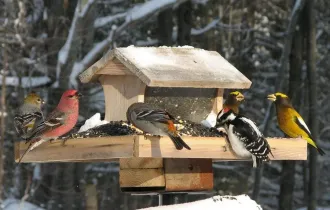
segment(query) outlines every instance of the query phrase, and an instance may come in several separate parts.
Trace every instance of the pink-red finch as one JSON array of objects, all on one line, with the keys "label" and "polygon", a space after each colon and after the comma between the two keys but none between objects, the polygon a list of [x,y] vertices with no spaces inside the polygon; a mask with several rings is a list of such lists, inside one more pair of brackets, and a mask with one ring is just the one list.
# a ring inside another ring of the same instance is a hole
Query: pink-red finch
[{"label": "pink-red finch", "polygon": [[191,149],[182,139],[178,134],[173,122],[174,118],[167,112],[158,108],[154,108],[150,105],[145,103],[135,103],[130,106],[126,112],[127,120],[131,123],[136,127],[141,130],[145,133],[148,133],[154,135],[165,136],[169,136],[175,145],[177,150],[182,150],[184,146],[186,149],[191,150]]},{"label": "pink-red finch", "polygon": [[30,137],[30,131],[34,129],[34,127],[41,123],[43,120],[43,114],[41,110],[41,107],[44,102],[41,97],[34,92],[29,93],[24,100],[24,102],[19,108],[18,112],[15,114],[14,119],[14,125],[16,129],[17,132],[21,138],[26,139]]},{"label": "pink-red finch", "polygon": [[21,157],[19,161],[20,162],[27,152],[32,150],[43,143],[49,140],[54,140],[63,135],[69,132],[75,125],[78,119],[79,111],[79,97],[82,95],[76,90],[66,90],[63,94],[57,107],[48,115],[43,123],[41,123],[33,129],[31,137],[27,140],[31,143],[28,148]]}]

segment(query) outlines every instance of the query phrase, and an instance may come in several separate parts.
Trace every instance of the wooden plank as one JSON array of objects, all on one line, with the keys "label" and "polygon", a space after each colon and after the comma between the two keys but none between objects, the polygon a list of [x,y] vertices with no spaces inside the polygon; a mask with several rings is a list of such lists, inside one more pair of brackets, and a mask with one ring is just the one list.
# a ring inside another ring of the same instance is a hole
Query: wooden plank
[{"label": "wooden plank", "polygon": [[159,168],[157,169],[121,169],[119,175],[119,177],[120,187],[165,187],[165,181],[164,172],[163,168]]},{"label": "wooden plank", "polygon": [[[175,149],[172,141],[167,137],[160,137],[148,136],[146,141],[143,136],[139,136],[139,137],[136,141],[134,157],[149,157],[178,158],[210,158],[220,160],[242,160],[234,156],[227,148],[225,152],[224,146],[226,146],[225,138],[219,137],[190,137],[186,136],[182,137],[185,142],[191,147],[191,150],[184,149],[179,151]],[[302,139],[280,138],[267,138],[270,145],[275,158],[270,157],[271,159],[280,160],[307,160],[307,142]]]},{"label": "wooden plank", "polygon": [[97,210],[98,208],[98,207],[97,190],[95,185],[93,184],[88,184],[86,187],[85,198],[86,196],[86,210]]},{"label": "wooden plank", "polygon": [[116,76],[102,75],[99,79],[103,87],[105,98],[105,105],[106,103],[105,112],[105,120],[110,121],[115,121],[126,120],[126,112],[128,108],[132,103],[139,102],[144,102],[144,94],[146,85],[140,80],[134,76]]},{"label": "wooden plank", "polygon": [[[68,140],[65,144],[65,146],[62,146],[62,140],[57,140],[51,143],[47,142],[43,144],[26,154],[22,161],[23,162],[71,162],[75,161],[79,162],[100,161],[115,159],[124,157],[125,158],[133,157],[133,148],[134,136],[119,136],[115,137],[101,137],[95,138],[73,139]],[[14,155],[16,163],[24,152],[27,148],[28,144],[25,144],[25,142],[16,142],[15,145],[15,151],[18,153]]]},{"label": "wooden plank", "polygon": [[127,47],[125,48],[117,48],[112,51],[113,55],[119,60],[134,74],[142,80],[146,85],[154,87],[185,87],[208,88],[233,88],[240,89],[249,88],[252,82],[248,79],[232,65],[217,52],[213,51],[208,51],[196,48],[174,47]]},{"label": "wooden plank", "polygon": [[120,169],[135,169],[142,168],[146,169],[151,168],[163,168],[163,159],[161,158],[121,158],[119,161],[120,165]]},{"label": "wooden plank", "polygon": [[105,66],[95,73],[95,74],[102,75],[100,74],[113,75],[133,75],[133,73],[122,64],[118,59],[114,58],[114,59],[109,61]]},{"label": "wooden plank", "polygon": [[223,97],[224,89],[219,89],[221,88],[217,89],[216,97],[215,97],[212,110],[217,114],[222,110],[223,106]]},{"label": "wooden plank", "polygon": [[165,158],[164,161],[165,169],[165,173],[166,191],[198,191],[213,190],[213,178],[212,159],[183,159]]},{"label": "wooden plank", "polygon": [[[73,139],[67,141],[65,147],[61,146],[62,141],[58,140],[51,143],[44,143],[39,147],[30,152],[23,158],[22,162],[96,162],[117,160],[120,158],[130,158],[134,157],[147,158],[210,158],[221,161],[240,160],[231,153],[228,149],[225,152],[223,147],[226,145],[224,138],[212,137],[192,137],[184,136],[183,139],[193,150],[188,150],[184,149],[180,151],[176,150],[171,140],[167,137],[161,137],[161,138],[150,136],[145,140],[143,135],[135,136],[116,136],[93,138]],[[307,142],[302,139],[274,138],[267,138],[276,160],[307,160]],[[17,142],[15,145],[15,161],[18,161],[19,157],[23,154],[28,145],[23,142]],[[145,162],[145,166],[151,167],[150,165],[161,163]]]}]

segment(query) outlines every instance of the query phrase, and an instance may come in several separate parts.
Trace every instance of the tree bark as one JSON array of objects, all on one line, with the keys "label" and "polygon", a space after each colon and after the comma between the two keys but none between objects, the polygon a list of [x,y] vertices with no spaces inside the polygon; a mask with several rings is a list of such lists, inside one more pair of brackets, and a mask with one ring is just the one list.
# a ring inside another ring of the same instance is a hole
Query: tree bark
[{"label": "tree bark", "polygon": [[[317,98],[317,83],[316,62],[315,55],[316,45],[315,26],[315,19],[314,4],[314,0],[308,0],[306,6],[306,20],[307,25],[306,30],[306,35],[307,61],[307,69],[309,92],[309,127],[314,138],[314,141],[316,141],[318,137],[318,125]],[[314,148],[310,147],[309,168],[309,197],[308,210],[315,210],[317,202],[317,188],[318,180],[317,169],[318,171],[317,162],[317,152]]]},{"label": "tree bark", "polygon": [[[290,65],[289,76],[290,74],[289,83],[289,92],[288,94],[291,99],[294,106],[299,103],[299,96],[301,93],[300,89],[301,81],[302,57],[303,47],[303,35],[300,27],[300,30],[296,30],[292,44],[292,49],[290,57]],[[281,182],[279,200],[279,209],[284,210],[289,210],[293,209],[293,197],[295,181],[294,177],[295,175],[295,169],[296,161],[283,161],[282,164],[281,178]],[[299,24],[301,27],[301,22],[299,19]]]},{"label": "tree bark", "polygon": [[190,37],[191,32],[192,22],[192,5],[191,1],[187,1],[179,6],[178,11],[178,45],[182,46],[185,45],[189,45],[191,41],[191,35]]},{"label": "tree bark", "polygon": [[172,38],[173,26],[173,22],[172,17],[173,19],[173,13],[172,8],[171,8],[160,12],[160,14],[158,16],[158,32],[159,46],[164,46],[162,45],[168,46],[172,46],[173,42]]}]

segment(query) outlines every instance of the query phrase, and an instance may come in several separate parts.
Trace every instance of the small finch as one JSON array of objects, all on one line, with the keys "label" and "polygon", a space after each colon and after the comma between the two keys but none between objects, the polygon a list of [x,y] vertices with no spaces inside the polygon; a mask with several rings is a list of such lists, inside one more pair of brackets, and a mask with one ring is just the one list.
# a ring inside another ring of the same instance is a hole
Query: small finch
[{"label": "small finch", "polygon": [[57,107],[47,116],[45,120],[31,131],[31,136],[28,140],[30,143],[27,150],[24,153],[19,160],[18,163],[20,163],[22,159],[27,153],[43,143],[49,140],[54,140],[63,135],[67,133],[74,127],[77,122],[79,113],[79,97],[82,95],[76,90],[66,90],[63,94]]},{"label": "small finch", "polygon": [[128,109],[126,113],[127,119],[130,122],[136,127],[141,130],[145,133],[148,133],[154,135],[165,136],[169,136],[175,145],[177,150],[182,150],[184,146],[186,149],[191,150],[191,149],[182,139],[178,134],[175,126],[173,121],[174,117],[167,112],[161,109],[155,108],[148,104],[144,103],[133,103]]},{"label": "small finch", "polygon": [[34,92],[32,92],[26,96],[23,103],[14,117],[14,125],[16,129],[17,132],[21,138],[25,139],[29,138],[30,134],[31,129],[32,130],[43,121],[43,114],[41,110],[42,104],[44,104],[45,103],[43,99],[38,95]]}]

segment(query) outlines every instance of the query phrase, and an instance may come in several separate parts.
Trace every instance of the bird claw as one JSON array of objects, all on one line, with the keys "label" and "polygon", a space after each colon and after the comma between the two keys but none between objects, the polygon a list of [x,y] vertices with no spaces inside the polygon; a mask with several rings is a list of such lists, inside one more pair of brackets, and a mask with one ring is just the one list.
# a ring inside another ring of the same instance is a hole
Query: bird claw
[{"label": "bird claw", "polygon": [[223,152],[226,152],[227,151],[227,147],[225,146],[223,146]]}]

